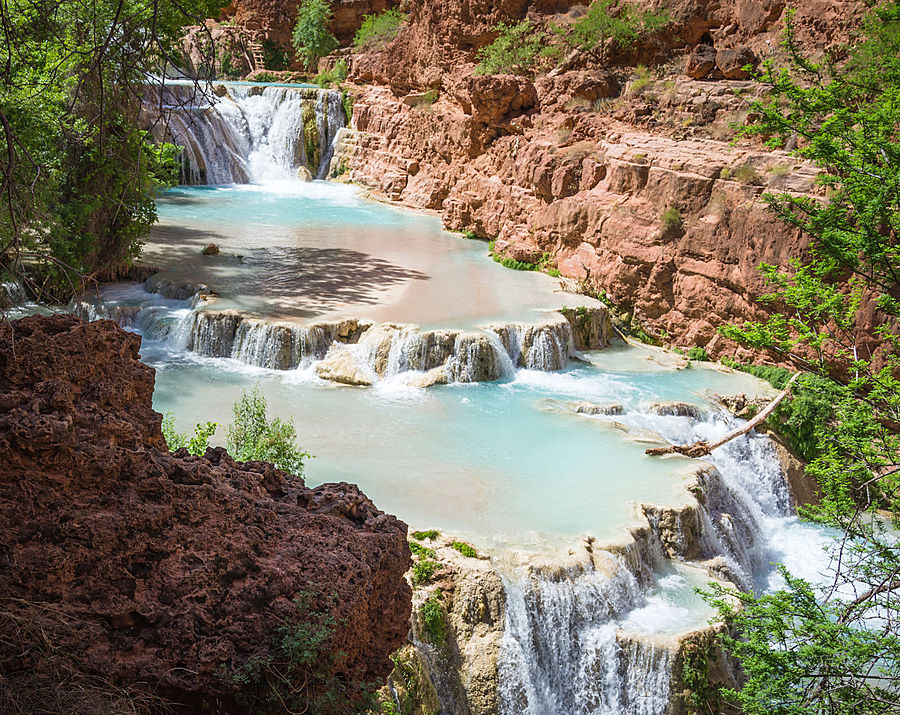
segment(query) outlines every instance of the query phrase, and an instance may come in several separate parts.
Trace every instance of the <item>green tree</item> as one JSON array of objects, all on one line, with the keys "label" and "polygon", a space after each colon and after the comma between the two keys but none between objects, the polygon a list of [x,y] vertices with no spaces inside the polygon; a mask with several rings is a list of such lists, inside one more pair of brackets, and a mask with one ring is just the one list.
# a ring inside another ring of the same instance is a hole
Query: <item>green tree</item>
[{"label": "green tree", "polygon": [[900,545],[888,527],[900,528],[900,389],[898,360],[900,303],[900,144],[900,7],[891,1],[873,9],[864,27],[864,42],[813,62],[798,51],[789,16],[784,43],[793,62],[783,70],[767,62],[759,78],[768,93],[750,107],[761,120],[744,131],[765,138],[772,147],[796,143],[794,154],[819,166],[824,198],[785,194],[764,197],[777,216],[811,236],[810,251],[782,266],[762,266],[773,290],[765,299],[773,311],[769,320],[722,328],[723,334],[818,376],[808,386],[828,408],[814,411],[815,424],[805,426],[811,461],[806,471],[817,479],[824,494],[821,506],[804,508],[803,514],[839,533],[830,585],[821,589],[785,573],[786,587],[770,595],[740,594],[738,609],[720,588],[714,598],[722,617],[735,631],[725,642],[740,658],[748,680],[743,690],[725,695],[747,713],[896,713],[900,708],[900,599]]},{"label": "green tree", "polygon": [[284,421],[278,418],[267,418],[267,402],[257,386],[252,391],[244,392],[233,407],[233,421],[227,429],[227,450],[236,460],[243,461],[261,460],[271,462],[278,468],[298,476],[302,476],[305,460],[311,456],[296,446],[296,430],[292,421]]},{"label": "green tree", "polygon": [[[81,277],[112,277],[128,266],[155,217],[154,193],[174,180],[174,147],[158,144],[136,121],[151,76],[181,63],[177,48],[183,25],[194,24],[217,9],[219,0],[194,0],[184,3],[162,0],[147,4],[136,0],[54,0],[8,0],[0,4],[0,152],[0,269],[22,276],[37,290],[45,286],[52,293],[72,293]],[[36,271],[47,279],[43,286],[32,281]]]},{"label": "green tree", "polygon": [[361,25],[354,37],[354,47],[358,50],[364,50],[383,47],[397,36],[403,23],[407,21],[408,15],[397,8],[390,8],[378,14],[370,14],[365,16]]},{"label": "green tree", "polygon": [[332,9],[328,0],[303,0],[298,8],[297,20],[293,31],[292,40],[297,57],[309,70],[315,70],[319,59],[329,54],[338,47],[338,41],[330,31],[329,27],[332,17]]}]

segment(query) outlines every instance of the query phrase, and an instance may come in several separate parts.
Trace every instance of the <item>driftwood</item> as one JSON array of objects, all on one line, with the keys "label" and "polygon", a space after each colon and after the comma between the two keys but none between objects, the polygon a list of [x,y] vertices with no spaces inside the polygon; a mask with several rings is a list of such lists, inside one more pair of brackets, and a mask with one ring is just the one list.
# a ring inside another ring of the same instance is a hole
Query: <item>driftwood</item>
[{"label": "driftwood", "polygon": [[799,372],[792,376],[781,393],[774,398],[771,402],[752,419],[743,426],[728,433],[723,437],[711,443],[703,440],[685,446],[673,445],[666,447],[646,449],[645,453],[652,456],[658,456],[675,453],[692,458],[697,458],[709,455],[711,451],[742,435],[747,433],[765,421],[790,392],[792,385],[799,376]]}]

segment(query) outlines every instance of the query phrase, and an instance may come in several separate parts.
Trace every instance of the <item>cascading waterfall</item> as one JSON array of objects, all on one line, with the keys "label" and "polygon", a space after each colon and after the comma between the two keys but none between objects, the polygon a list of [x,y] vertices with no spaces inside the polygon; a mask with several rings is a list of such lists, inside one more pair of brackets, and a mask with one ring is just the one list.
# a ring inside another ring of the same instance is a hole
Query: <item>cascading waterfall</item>
[{"label": "cascading waterfall", "polygon": [[[641,622],[647,600],[646,569],[659,569],[660,555],[655,550],[653,543],[635,543],[640,554],[633,559],[611,556],[612,568],[577,567],[546,574],[527,573],[505,581],[507,610],[499,664],[501,713],[600,714],[664,715],[669,709],[672,672],[678,645],[631,635],[632,626]],[[787,561],[791,554],[772,547],[778,536],[795,524],[787,483],[767,437],[751,433],[729,442],[707,458],[711,466],[696,473],[705,498],[698,502],[702,526],[700,558],[727,562],[726,574],[742,589],[761,589],[771,585],[773,562]],[[642,431],[651,429],[678,445],[718,437],[734,427],[735,419],[720,412],[706,418],[630,411],[613,419]],[[811,532],[807,531],[779,541],[809,559]],[[601,414],[592,419],[610,419]],[[651,531],[657,527],[650,518]]]},{"label": "cascading waterfall", "polygon": [[326,178],[337,134],[346,122],[339,90],[310,87],[248,86],[226,83],[209,86],[202,93],[191,84],[177,83],[149,90],[144,109],[149,125],[165,112],[169,139],[184,148],[182,156],[182,183],[218,185],[240,183],[265,183],[306,178]]},{"label": "cascading waterfall", "polygon": [[154,340],[168,342],[173,349],[192,352],[207,357],[232,359],[253,366],[276,370],[305,369],[339,351],[346,351],[357,368],[375,380],[438,370],[441,376],[435,382],[482,382],[514,377],[517,368],[551,371],[565,367],[572,351],[572,330],[566,318],[558,316],[536,324],[493,325],[477,331],[423,330],[411,325],[379,324],[350,319],[304,325],[274,322],[253,318],[236,311],[210,309],[206,286],[177,283],[154,277],[142,285],[120,290],[111,301],[74,301],[70,309],[87,320],[109,318]]},{"label": "cascading waterfall", "polygon": [[628,568],[621,558],[607,555],[609,563],[601,572],[590,566],[573,567],[550,574],[529,574],[505,581],[506,615],[499,667],[501,714],[564,715],[629,713],[635,715],[654,715],[665,712],[669,699],[673,647],[622,636],[619,623],[630,612],[644,604],[646,589]]}]

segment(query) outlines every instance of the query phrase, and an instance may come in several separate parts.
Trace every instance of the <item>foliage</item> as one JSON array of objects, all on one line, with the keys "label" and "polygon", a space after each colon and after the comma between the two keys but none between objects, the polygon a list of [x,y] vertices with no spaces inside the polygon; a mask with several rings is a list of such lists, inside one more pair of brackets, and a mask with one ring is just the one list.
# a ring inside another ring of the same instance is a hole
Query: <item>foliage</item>
[{"label": "foliage", "polygon": [[667,233],[681,228],[682,224],[682,216],[680,210],[676,207],[667,207],[662,213],[660,219],[663,231]]},{"label": "foliage", "polygon": [[[138,113],[149,79],[182,61],[177,48],[183,25],[196,24],[216,11],[220,4],[215,0],[139,2],[135,0],[101,0],[89,3],[72,0],[16,0],[0,4],[0,22],[5,40],[0,44],[0,210],[0,267],[27,280],[32,293],[46,291],[52,298],[75,292],[81,279],[113,277],[124,271],[140,250],[140,242],[156,219],[155,194],[175,181],[175,150],[171,145],[157,144],[151,135],[138,127]],[[45,276],[41,286],[31,280],[36,270]],[[214,57],[203,58],[212,68]]]},{"label": "foliage", "polygon": [[384,47],[397,36],[403,23],[407,21],[408,15],[397,8],[390,8],[378,14],[369,14],[364,16],[362,24],[354,37],[354,47],[361,51]]},{"label": "foliage", "polygon": [[421,558],[435,558],[435,551],[414,541],[409,542],[410,551],[415,555]]},{"label": "foliage", "polygon": [[428,635],[431,642],[437,645],[441,645],[444,641],[446,634],[441,599],[442,593],[440,589],[436,589],[438,590],[421,605],[420,610],[423,620],[425,633]]},{"label": "foliage", "polygon": [[411,577],[413,586],[421,586],[430,583],[439,564],[433,561],[423,559],[414,564]]},{"label": "foliage", "polygon": [[[345,122],[347,127],[350,127],[353,114],[353,107],[354,97],[348,90],[341,88],[341,97],[342,105],[345,117]],[[344,64],[346,68],[346,63],[344,63]]]},{"label": "foliage", "polygon": [[292,420],[286,422],[278,418],[268,419],[267,414],[267,402],[257,386],[250,391],[243,393],[233,408],[233,421],[227,430],[227,449],[234,459],[241,461],[259,460],[272,462],[277,468],[298,476],[302,475],[305,460],[311,456],[296,446],[296,430]]},{"label": "foliage", "polygon": [[546,34],[536,28],[529,18],[514,24],[500,23],[492,29],[499,34],[492,43],[480,49],[477,54],[478,63],[473,74],[479,75],[508,74],[529,75],[538,64],[542,51],[547,45]]},{"label": "foliage", "polygon": [[633,48],[639,41],[664,29],[671,22],[668,11],[638,10],[631,5],[613,0],[594,0],[585,14],[567,29],[556,28],[556,32],[563,42],[572,48],[586,52],[602,65],[607,63],[609,49],[614,48],[624,52]]},{"label": "foliage", "polygon": [[329,54],[338,47],[338,41],[330,31],[329,27],[333,14],[332,9],[328,0],[301,0],[298,10],[296,23],[293,30],[292,41],[297,58],[309,69],[314,69],[319,59]]},{"label": "foliage", "polygon": [[464,542],[454,541],[449,545],[464,556],[471,558],[478,558],[478,553],[471,545]]},{"label": "foliage", "polygon": [[743,131],[764,137],[771,146],[783,146],[788,139],[798,138],[795,155],[820,167],[824,199],[781,193],[764,197],[776,215],[813,238],[810,253],[781,267],[766,265],[761,268],[773,288],[765,300],[774,310],[769,320],[722,328],[724,334],[808,372],[790,405],[803,449],[813,458],[806,471],[817,479],[822,491],[822,505],[804,509],[805,516],[828,526],[841,536],[828,587],[815,587],[784,572],[785,588],[770,595],[740,594],[737,609],[718,591],[712,596],[724,620],[736,630],[725,642],[741,659],[749,680],[743,691],[728,694],[747,713],[884,713],[900,711],[900,643],[896,626],[900,612],[900,544],[883,529],[884,513],[896,529],[900,496],[900,390],[898,357],[900,304],[900,149],[896,132],[900,119],[900,9],[894,1],[873,8],[864,27],[864,41],[847,52],[847,61],[839,64],[829,56],[815,64],[798,51],[789,14],[784,44],[793,62],[782,70],[766,62],[759,79],[768,91],[750,107],[759,120]]},{"label": "foliage", "polygon": [[164,438],[170,451],[175,451],[181,448],[186,448],[193,455],[204,455],[209,445],[209,440],[215,433],[219,425],[214,422],[209,422],[197,424],[194,429],[193,435],[176,431],[175,418],[173,412],[168,412],[164,415],[161,425]]},{"label": "foliage", "polygon": [[289,65],[289,58],[288,54],[282,46],[270,38],[266,38],[262,43],[264,59],[264,67],[273,71],[283,71],[288,69]]},{"label": "foliage", "polygon": [[294,601],[294,613],[277,627],[269,653],[252,657],[232,672],[231,679],[237,691],[237,697],[248,712],[262,713],[307,712],[339,714],[349,712],[366,712],[372,701],[371,694],[367,688],[358,684],[346,683],[336,675],[345,656],[341,651],[334,652],[331,648],[338,620],[330,613],[336,597],[324,598],[317,590],[300,591]]},{"label": "foliage", "polygon": [[439,535],[439,530],[432,529],[428,530],[416,531],[412,532],[412,537],[417,540],[432,540],[436,539]]},{"label": "foliage", "polygon": [[[327,88],[333,85],[339,85],[347,79],[348,73],[348,67],[345,60],[339,59],[331,69],[319,73],[314,79],[314,83],[323,88]],[[347,95],[342,95],[344,102]]]},{"label": "foliage", "polygon": [[699,346],[692,346],[687,352],[686,354],[689,359],[695,361],[709,361],[709,356],[706,350]]}]

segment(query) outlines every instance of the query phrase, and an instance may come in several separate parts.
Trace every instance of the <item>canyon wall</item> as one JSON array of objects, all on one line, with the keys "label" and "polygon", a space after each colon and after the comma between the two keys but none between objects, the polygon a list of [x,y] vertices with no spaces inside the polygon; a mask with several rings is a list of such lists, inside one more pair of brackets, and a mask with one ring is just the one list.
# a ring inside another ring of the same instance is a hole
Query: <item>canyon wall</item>
[{"label": "canyon wall", "polygon": [[155,371],[139,361],[140,338],[108,321],[88,323],[62,315],[0,324],[0,607],[0,710],[19,712],[40,700],[53,712],[77,712],[77,697],[95,697],[84,683],[103,682],[112,690],[150,692],[197,712],[247,712],[239,691],[259,697],[256,708],[268,695],[253,673],[285,667],[290,631],[316,637],[305,645],[315,651],[316,672],[308,673],[310,694],[321,685],[339,694],[345,706],[365,683],[383,682],[392,667],[389,655],[407,640],[412,594],[403,576],[411,564],[404,523],[378,510],[354,485],[343,483],[307,488],[302,480],[263,462],[235,463],[221,447],[197,456],[165,448],[160,415],[151,408]]},{"label": "canyon wall", "polygon": [[[590,293],[601,291],[665,342],[704,345],[713,354],[734,350],[715,331],[723,323],[763,317],[757,300],[767,289],[756,267],[763,262],[782,264],[806,248],[804,236],[774,219],[761,198],[767,190],[820,195],[813,170],[788,155],[745,140],[733,144],[733,123],[748,121],[747,99],[758,91],[741,67],[748,63],[785,60],[781,40],[786,3],[769,1],[641,3],[642,7],[667,7],[673,22],[664,34],[612,59],[606,69],[575,52],[558,67],[532,77],[474,75],[476,52],[494,39],[496,23],[528,17],[538,26],[572,22],[585,8],[572,2],[509,0],[501,4],[459,0],[401,5],[410,15],[397,36],[385,48],[351,56],[354,106],[352,129],[341,134],[334,166],[385,199],[440,212],[446,227],[494,240],[497,253],[536,263],[547,253],[562,273]],[[826,0],[799,3],[796,17],[798,44],[814,55],[851,38],[862,4]],[[639,61],[651,65],[645,73],[632,70]]]}]

